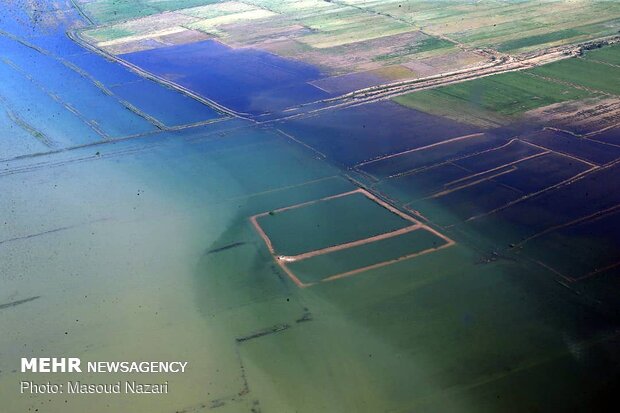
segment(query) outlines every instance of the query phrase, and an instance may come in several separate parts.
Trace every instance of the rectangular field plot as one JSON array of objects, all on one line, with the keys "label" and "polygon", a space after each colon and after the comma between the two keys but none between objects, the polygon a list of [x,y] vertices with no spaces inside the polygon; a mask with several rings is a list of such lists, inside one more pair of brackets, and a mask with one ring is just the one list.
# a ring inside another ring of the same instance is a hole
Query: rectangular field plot
[{"label": "rectangular field plot", "polygon": [[121,65],[110,60],[100,55],[88,52],[77,54],[64,57],[81,70],[87,73],[103,84],[109,87],[125,83],[138,81],[144,78]]},{"label": "rectangular field plot", "polygon": [[498,175],[494,180],[510,187],[517,189],[525,194],[529,194],[537,192],[550,187],[566,180],[592,168],[593,166],[570,157],[565,156],[553,153],[549,153],[538,157],[520,162],[514,165],[514,169],[509,173]]},{"label": "rectangular field plot", "polygon": [[330,247],[398,230],[412,225],[412,222],[390,211],[358,191],[354,193],[288,209],[273,212],[258,218],[258,222],[270,238],[275,252],[279,255],[294,255]]},{"label": "rectangular field plot", "polygon": [[593,135],[592,139],[579,138],[563,132],[550,130],[545,130],[540,132],[522,137],[523,140],[563,154],[565,154],[588,162],[592,162],[601,165],[615,160],[620,158],[620,147],[609,145],[595,141],[597,135]]},{"label": "rectangular field plot", "polygon": [[587,175],[567,185],[559,186],[537,196],[529,198],[496,211],[488,215],[484,215],[469,223],[477,231],[491,233],[495,233],[497,228],[510,226],[512,235],[510,239],[506,239],[506,243],[517,243],[541,236],[553,229],[561,227],[571,223],[581,222],[585,218],[597,216],[620,204],[620,184],[616,178],[620,168],[616,165],[592,171]]},{"label": "rectangular field plot", "polygon": [[303,260],[296,261],[288,264],[288,268],[305,283],[324,281],[329,281],[354,275],[358,273],[424,254],[448,246],[448,242],[434,233],[423,229],[417,229],[392,237],[354,247],[316,256]]},{"label": "rectangular field plot", "polygon": [[[249,219],[280,266],[299,287],[307,287],[318,281],[329,281],[355,274],[452,245],[453,241],[379,199],[362,188],[352,191],[255,215]],[[300,274],[295,273],[298,266]]]},{"label": "rectangular field plot", "polygon": [[414,149],[390,156],[359,164],[356,168],[378,179],[383,179],[408,172],[412,172],[417,169],[429,167],[438,163],[454,160],[502,145],[505,141],[502,139],[483,133],[478,133],[451,139],[424,147]]},{"label": "rectangular field plot", "polygon": [[492,170],[499,168],[508,166],[518,162],[538,156],[545,153],[545,149],[534,146],[519,140],[514,140],[501,147],[470,157],[453,162],[457,165],[473,172],[479,173]]},{"label": "rectangular field plot", "polygon": [[377,187],[383,192],[389,194],[391,198],[395,198],[405,203],[429,196],[433,194],[444,190],[446,185],[451,182],[466,178],[472,173],[465,169],[450,163],[446,163],[417,172],[393,178],[380,182]]},{"label": "rectangular field plot", "polygon": [[[501,147],[484,151],[476,155],[464,158],[459,161],[448,162],[381,181],[376,187],[382,193],[427,215],[441,224],[453,224],[455,219],[459,221],[500,208],[519,199],[544,191],[590,170],[597,166],[572,156],[558,153],[516,140]],[[433,217],[434,212],[433,204],[442,205],[454,212],[447,222],[444,217]]]},{"label": "rectangular field plot", "polygon": [[502,52],[516,50],[550,43],[559,42],[563,40],[574,38],[582,35],[582,32],[574,29],[567,29],[536,35],[529,36],[507,41],[498,45],[497,50]]},{"label": "rectangular field plot", "polygon": [[47,146],[56,148],[87,144],[101,140],[102,136],[59,102],[29,81],[7,65],[0,63],[0,76],[3,80],[0,84],[0,96],[4,105],[11,113],[18,114],[18,122],[40,138]]},{"label": "rectangular field plot", "polygon": [[466,99],[454,96],[448,91],[444,93],[444,87],[434,89],[422,90],[395,97],[393,101],[404,106],[421,111],[483,128],[491,128],[510,123],[510,118],[494,112]]},{"label": "rectangular field plot", "polygon": [[[538,156],[510,162],[495,168],[476,173],[465,173],[460,178],[458,169],[445,169],[453,165],[444,165],[440,168],[452,172],[455,179],[448,182],[437,175],[439,168],[433,168],[428,170],[432,175],[419,174],[427,180],[416,179],[417,174],[404,176],[387,187],[389,196],[400,200],[415,199],[408,205],[427,214],[426,207],[429,201],[453,210],[453,215],[448,222],[438,217],[437,222],[444,224],[453,224],[455,220],[463,220],[501,208],[519,199],[544,191],[592,169],[594,165],[558,153],[545,153]],[[426,201],[420,202],[420,188],[426,188]],[[392,187],[400,183],[408,185],[399,190]],[[427,215],[432,218],[434,211],[431,207]],[[404,192],[408,196],[401,197]]]},{"label": "rectangular field plot", "polygon": [[575,42],[617,33],[617,18],[620,10],[615,2],[559,2],[526,0],[522,1],[485,1],[477,2],[455,1],[418,1],[386,0],[380,1],[348,0],[347,4],[353,4],[405,20],[419,27],[428,27],[435,34],[442,34],[472,48],[489,47],[494,49],[511,50],[523,50],[538,49],[568,42]]},{"label": "rectangular field plot", "polygon": [[238,112],[257,114],[279,110],[296,105],[322,99],[328,97],[327,93],[307,83],[323,76],[321,71],[314,66],[284,58],[263,51],[252,49],[234,49],[212,40],[198,42],[124,54],[122,58],[147,71],[194,91],[204,97],[213,100]]},{"label": "rectangular field plot", "polygon": [[[487,125],[504,123],[508,119],[519,116],[525,112],[537,108],[561,102],[593,96],[593,92],[562,84],[523,72],[514,72],[490,76],[426,91],[414,92],[394,99],[402,105],[434,114],[468,122],[472,124]],[[557,64],[553,63],[545,67]]]},{"label": "rectangular field plot", "polygon": [[567,59],[531,69],[529,72],[552,80],[568,83],[595,91],[599,91],[612,94],[616,94],[620,93],[620,82],[608,81],[611,79],[616,79],[620,78],[620,67],[594,61],[582,59]]},{"label": "rectangular field plot", "polygon": [[423,200],[414,202],[408,205],[411,209],[422,211],[427,216],[442,225],[450,225],[477,215],[482,214],[500,207],[518,199],[523,195],[520,191],[513,189],[489,179],[469,184],[465,184],[461,187],[457,187],[448,189],[442,193],[435,195],[431,199],[436,206],[441,206],[436,210],[440,212],[444,209],[451,211],[452,215],[450,217],[434,216],[435,212],[435,208],[431,208],[427,209],[429,200]]},{"label": "rectangular field plot", "polygon": [[[38,89],[63,106],[106,137],[114,138],[153,131],[155,127],[146,120],[128,110],[114,97],[109,95],[91,80],[69,66],[60,62],[49,56],[18,44],[18,53],[13,53],[3,62],[8,66],[27,83],[29,87]],[[9,41],[0,37],[0,48]],[[17,86],[13,86],[14,90],[20,90]]]},{"label": "rectangular field plot", "polygon": [[616,145],[620,145],[620,126],[616,126],[611,128],[591,136],[590,138],[599,142],[601,142]]},{"label": "rectangular field plot", "polygon": [[585,59],[594,61],[607,63],[615,65],[620,65],[620,45],[615,45],[613,46],[605,47],[600,49],[589,51],[585,54]]},{"label": "rectangular field plot", "polygon": [[80,0],[79,2],[82,9],[90,18],[101,24],[110,23],[115,21],[131,19],[143,16],[157,13],[159,9],[152,7],[146,6],[140,2],[119,1],[111,0],[98,0],[94,1]]},{"label": "rectangular field plot", "polygon": [[338,110],[326,111],[315,117],[289,120],[281,125],[281,129],[341,164],[351,166],[367,161],[416,148],[423,147],[457,137],[479,132],[478,128],[406,108],[392,102],[379,102]]},{"label": "rectangular field plot", "polygon": [[589,220],[557,229],[535,238],[523,244],[523,253],[543,263],[556,271],[570,281],[577,281],[601,274],[620,267],[620,212],[617,211]]},{"label": "rectangular field plot", "polygon": [[112,88],[114,93],[121,98],[126,100],[140,110],[155,118],[167,126],[177,126],[196,123],[214,119],[221,116],[218,112],[206,105],[188,96],[152,81],[148,80],[139,80],[141,81],[120,85]]}]

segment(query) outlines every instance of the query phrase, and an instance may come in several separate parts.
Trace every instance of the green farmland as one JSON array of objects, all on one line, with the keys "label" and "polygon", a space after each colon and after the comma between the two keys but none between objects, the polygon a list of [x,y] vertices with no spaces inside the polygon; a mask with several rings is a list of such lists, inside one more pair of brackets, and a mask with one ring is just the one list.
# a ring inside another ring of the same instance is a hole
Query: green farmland
[{"label": "green farmland", "polygon": [[512,72],[483,78],[451,85],[436,89],[411,93],[393,99],[397,102],[408,107],[436,114],[467,121],[474,124],[499,123],[518,116],[529,110],[565,101],[581,99],[596,95],[592,92],[537,77],[525,72]]},{"label": "green farmland", "polygon": [[[568,83],[580,87],[611,94],[620,94],[620,82],[614,82],[609,79],[620,79],[620,68],[606,64],[582,59],[571,59],[554,63],[533,69],[531,73],[551,79],[558,82]],[[618,49],[615,49],[617,57]]]}]

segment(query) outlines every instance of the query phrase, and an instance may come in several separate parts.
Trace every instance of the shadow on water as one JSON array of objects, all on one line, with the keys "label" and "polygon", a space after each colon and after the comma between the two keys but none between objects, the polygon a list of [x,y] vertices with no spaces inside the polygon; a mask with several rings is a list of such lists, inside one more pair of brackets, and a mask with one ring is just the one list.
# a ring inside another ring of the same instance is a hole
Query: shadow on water
[{"label": "shadow on water", "polygon": [[[204,316],[220,318],[221,333],[230,337],[230,347],[238,349],[248,385],[248,397],[259,401],[264,409],[276,411],[394,411],[470,412],[489,411],[578,411],[581,406],[605,406],[620,382],[617,303],[599,303],[591,294],[565,287],[544,269],[508,251],[505,259],[481,259],[495,241],[475,232],[455,234],[456,247],[346,279],[302,289],[297,288],[277,266],[248,221],[248,216],[265,211],[249,202],[238,209],[226,230],[205,248],[196,269],[196,301]],[[529,130],[531,126],[505,128],[505,136]],[[299,400],[300,394],[313,394],[313,400]]]},{"label": "shadow on water", "polygon": [[[324,407],[329,411],[373,411],[388,407],[402,411],[419,406],[413,411],[521,411],[531,405],[547,411],[578,411],[575,406],[602,403],[594,398],[608,396],[618,383],[618,319],[593,307],[591,302],[556,283],[546,275],[518,261],[476,265],[472,259],[476,256],[463,249],[421,262],[405,262],[384,270],[304,290],[297,289],[271,262],[271,258],[261,243],[244,241],[242,245],[202,256],[196,272],[196,290],[198,303],[206,317],[218,316],[238,322],[222,324],[223,333],[231,337],[231,345],[239,348],[248,383],[249,394],[266,407],[295,408],[302,412]],[[230,228],[209,249],[248,237],[242,216],[241,223]],[[296,323],[292,315],[285,313],[284,296],[305,309],[307,323]],[[298,395],[314,393],[316,400],[301,402]],[[251,254],[255,258],[247,265],[240,258],[248,259]],[[458,265],[446,265],[446,260],[458,260]],[[562,378],[551,380],[558,372]]]},{"label": "shadow on water", "polygon": [[[270,210],[248,201],[238,208],[226,229],[205,247],[195,271],[197,304],[204,316],[219,319],[220,332],[230,338],[230,347],[238,349],[248,385],[248,397],[258,400],[267,411],[395,411],[468,412],[491,411],[578,411],[581,406],[604,406],[620,383],[618,334],[620,326],[616,301],[601,302],[588,289],[568,288],[546,270],[508,249],[497,254],[508,259],[483,259],[497,248],[497,240],[485,233],[461,228],[451,234],[458,244],[454,247],[348,278],[303,289],[297,288],[274,262],[262,240],[247,221],[250,216]],[[541,125],[524,123],[493,130],[500,140],[540,129]],[[274,203],[283,206],[295,204],[284,195]],[[451,205],[428,204],[432,208],[450,211]],[[312,400],[300,399],[300,395],[313,394]],[[286,236],[297,236],[292,229]]]},{"label": "shadow on water", "polygon": [[[248,230],[249,224],[245,216],[238,214],[231,220],[231,224],[204,251],[198,262],[196,270],[196,301],[199,309],[204,315],[209,316],[233,308],[250,303],[258,299],[275,294],[285,294],[286,289],[279,288],[273,293],[267,287],[274,287],[273,283],[266,281],[265,276],[274,275],[271,271],[272,263],[269,261],[271,257],[263,252],[261,246]],[[248,262],[247,257],[252,257]]]}]

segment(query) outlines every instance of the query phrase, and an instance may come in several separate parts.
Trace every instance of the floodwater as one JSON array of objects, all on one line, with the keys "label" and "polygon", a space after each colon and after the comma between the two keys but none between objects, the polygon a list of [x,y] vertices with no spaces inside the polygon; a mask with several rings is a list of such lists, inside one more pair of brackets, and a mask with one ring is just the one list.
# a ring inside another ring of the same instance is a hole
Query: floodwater
[{"label": "floodwater", "polygon": [[282,130],[295,136],[300,140],[345,166],[352,166],[358,163],[428,145],[447,139],[475,133],[480,131],[471,126],[406,108],[392,102],[383,101],[336,111],[324,111],[313,117],[287,120],[281,123]]},{"label": "floodwater", "polygon": [[151,73],[161,76],[241,113],[259,114],[279,110],[298,104],[316,101],[331,96],[328,93],[308,83],[321,77],[321,72],[311,65],[281,58],[273,54],[254,49],[233,49],[214,40],[208,40],[189,44],[165,47],[121,55],[121,58]]},{"label": "floodwater", "polygon": [[[102,97],[91,76],[114,92],[136,76],[118,64],[115,70],[97,73],[99,65],[116,65],[71,43],[63,31],[82,22],[67,9],[59,28],[28,27],[28,18],[16,7],[1,22],[0,44],[8,45],[7,59],[36,58],[36,66],[0,63],[2,72],[19,82],[20,90],[0,78],[0,130],[18,146],[1,143],[0,192],[0,411],[9,412],[269,412],[463,412],[582,411],[615,398],[619,370],[618,321],[612,294],[605,295],[604,281],[588,289],[568,288],[541,266],[498,247],[493,233],[512,234],[511,224],[524,231],[537,223],[518,223],[519,215],[466,227],[450,205],[424,198],[415,209],[461,225],[435,228],[455,241],[455,245],[342,279],[299,289],[278,265],[250,221],[252,216],[353,191],[365,176],[340,167],[399,150],[437,142],[443,130],[467,134],[476,131],[414,111],[403,143],[393,131],[382,145],[361,134],[354,152],[347,153],[343,141],[347,122],[338,119],[334,134],[323,134],[330,120],[307,118],[300,127],[303,139],[329,152],[323,157],[271,127],[227,116],[160,85],[163,104],[188,102],[188,111],[166,112],[168,119],[127,95],[107,94],[101,110],[92,112]],[[187,373],[171,375],[25,374],[19,372],[20,357],[65,356],[89,360],[187,360]],[[120,380],[169,381],[169,395],[156,396],[104,395],[19,395],[19,381],[62,381],[78,379],[86,384]],[[341,237],[338,221],[311,207],[298,210],[300,222],[328,223],[319,234],[329,240]],[[374,249],[363,248],[364,263],[375,262],[373,255],[395,257],[388,241]],[[405,255],[437,241],[429,237],[398,244]],[[377,116],[386,125],[391,104],[369,107],[362,116]],[[302,237],[293,225],[278,230],[280,240]],[[354,113],[336,114],[351,123],[351,133],[363,133]],[[227,100],[243,99],[235,89],[228,89]],[[81,74],[63,64],[66,59],[89,75]],[[38,80],[39,66],[54,74]],[[315,265],[330,268],[329,257]],[[407,199],[394,201],[404,211]],[[426,131],[421,119],[434,121]],[[300,270],[315,273],[311,263]],[[128,110],[125,99],[140,110]],[[346,271],[349,261],[337,261]]]}]

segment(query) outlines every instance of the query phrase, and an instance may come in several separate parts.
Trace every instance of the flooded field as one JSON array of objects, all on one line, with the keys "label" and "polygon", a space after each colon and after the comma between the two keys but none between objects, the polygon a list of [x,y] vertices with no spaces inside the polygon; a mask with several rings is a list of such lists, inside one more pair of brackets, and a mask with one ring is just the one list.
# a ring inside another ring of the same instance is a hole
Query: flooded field
[{"label": "flooded field", "polygon": [[404,108],[391,102],[379,102],[371,104],[333,111],[325,111],[315,117],[309,117],[285,121],[278,125],[281,130],[315,149],[332,160],[346,166],[351,166],[377,158],[402,152],[412,148],[427,146],[448,139],[477,132],[477,129],[469,125],[460,124],[451,120]]},{"label": "flooded field", "polygon": [[[620,212],[617,66],[619,46],[603,44],[537,67],[414,90],[407,84],[369,91],[364,88],[409,78],[394,63],[435,70],[436,58],[462,46],[434,35],[440,33],[505,52],[607,35],[617,26],[615,4],[549,5],[549,30],[542,28],[541,9],[529,3],[495,3],[484,10],[471,3],[440,7],[434,2],[300,1],[235,2],[208,0],[130,2],[96,1],[14,2],[0,10],[0,348],[0,412],[284,413],[606,411],[615,403],[620,376],[618,284]],[[85,361],[187,360],[184,373],[35,373],[20,371],[22,357],[78,357]],[[20,381],[66,382],[100,383],[130,380],[168,384],[169,394],[21,394]],[[335,58],[344,51],[361,66],[351,76],[338,71],[349,64]],[[419,33],[409,23],[414,11],[429,32]],[[369,96],[328,100],[357,88]],[[450,63],[453,70],[475,53],[468,49]],[[580,10],[580,27],[569,26],[574,8]],[[415,39],[415,46],[405,50],[395,39]],[[297,33],[295,48],[279,33]],[[367,49],[382,42],[393,44],[393,49]],[[455,31],[464,13],[470,17],[461,31]],[[374,58],[392,63],[366,66]]]},{"label": "flooded field", "polygon": [[[294,61],[283,59],[271,54],[250,49],[233,50],[226,46],[212,40],[184,45],[167,47],[121,55],[123,59],[149,72],[160,76],[196,92],[205,97],[225,105],[238,112],[256,114],[284,109],[297,104],[315,101],[330,96],[326,92],[307,83],[320,77],[320,72],[314,67]],[[199,66],[195,65],[196,60],[203,63]]]}]

